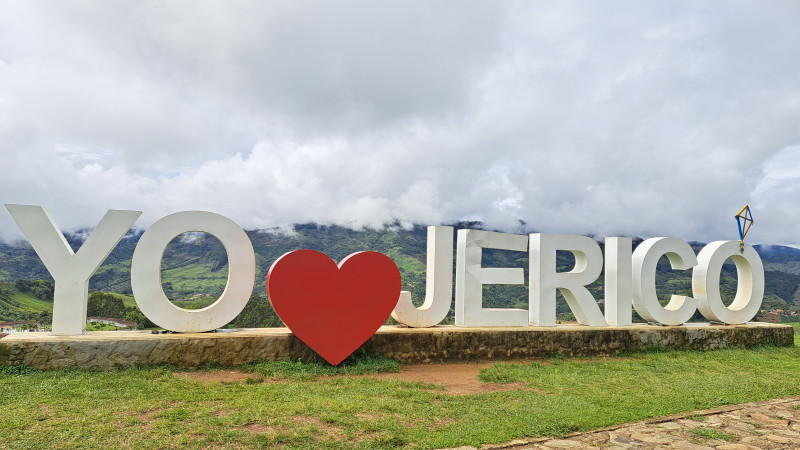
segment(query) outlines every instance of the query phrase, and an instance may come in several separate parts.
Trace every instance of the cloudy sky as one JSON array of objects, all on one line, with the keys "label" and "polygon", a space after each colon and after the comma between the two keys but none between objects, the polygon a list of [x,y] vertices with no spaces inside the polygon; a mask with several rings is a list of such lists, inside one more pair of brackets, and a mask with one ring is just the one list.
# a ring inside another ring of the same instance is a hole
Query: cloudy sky
[{"label": "cloudy sky", "polygon": [[[673,236],[691,240],[739,239],[733,215],[749,202],[756,222],[750,241],[800,245],[800,1],[609,1],[605,2],[419,1],[75,1],[23,2],[0,0],[0,202],[45,205],[64,230],[94,226],[108,208],[144,210],[136,226],[145,227],[166,214],[191,208],[222,213],[249,229],[312,221],[362,227],[396,221],[429,225],[480,219],[493,228],[518,232],[521,219],[536,231],[602,235]],[[22,235],[8,213],[0,209],[0,238]]]}]

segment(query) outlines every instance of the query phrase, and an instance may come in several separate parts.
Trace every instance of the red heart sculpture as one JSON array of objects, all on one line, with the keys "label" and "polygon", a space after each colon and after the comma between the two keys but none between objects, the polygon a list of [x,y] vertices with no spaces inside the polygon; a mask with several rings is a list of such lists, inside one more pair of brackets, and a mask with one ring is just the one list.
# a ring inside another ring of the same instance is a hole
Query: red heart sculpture
[{"label": "red heart sculpture", "polygon": [[274,262],[267,275],[267,291],[271,304],[278,315],[293,333],[332,365],[337,365],[371,337],[386,320],[398,302],[401,286],[401,276],[395,263],[385,255],[375,252],[360,252],[349,255],[337,265],[325,254],[312,250],[300,250],[287,253]]}]

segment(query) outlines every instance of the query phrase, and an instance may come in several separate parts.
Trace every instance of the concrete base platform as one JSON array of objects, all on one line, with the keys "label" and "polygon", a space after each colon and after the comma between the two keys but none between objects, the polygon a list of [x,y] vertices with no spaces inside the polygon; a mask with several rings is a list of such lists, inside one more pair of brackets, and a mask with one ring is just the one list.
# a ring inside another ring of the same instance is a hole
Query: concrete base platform
[{"label": "concrete base platform", "polygon": [[[448,360],[491,360],[562,355],[606,355],[655,347],[678,349],[707,350],[730,347],[781,346],[794,346],[793,328],[787,325],[759,323],[749,323],[745,325],[724,325],[692,324],[681,326],[638,325],[627,327],[590,327],[578,325],[560,325],[555,327],[505,328],[463,328],[452,326],[417,329],[385,325],[361,347],[368,352],[387,356],[405,362],[426,362]],[[117,331],[95,332],[80,336],[52,336],[47,333],[16,333],[0,339],[0,365],[26,365],[42,369],[77,367],[103,370],[141,365],[168,364],[189,368],[211,363],[227,366],[234,366],[254,361],[313,358],[315,353],[285,328],[227,330],[212,333],[154,334],[148,331]]]}]

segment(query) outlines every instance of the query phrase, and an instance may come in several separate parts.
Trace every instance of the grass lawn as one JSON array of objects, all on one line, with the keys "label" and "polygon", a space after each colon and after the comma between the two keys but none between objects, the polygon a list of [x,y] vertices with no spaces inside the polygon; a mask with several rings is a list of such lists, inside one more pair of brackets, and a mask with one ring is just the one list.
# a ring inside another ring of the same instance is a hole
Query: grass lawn
[{"label": "grass lawn", "polygon": [[246,381],[208,383],[184,377],[180,371],[163,367],[130,369],[111,372],[72,370],[42,372],[23,368],[0,367],[0,447],[120,447],[155,448],[176,447],[243,447],[276,446],[316,448],[321,446],[371,448],[405,446],[426,448],[497,443],[528,436],[554,436],[683,411],[773,398],[800,395],[800,346],[785,348],[730,349],[705,352],[665,351],[630,354],[610,358],[576,359],[556,358],[522,363],[497,363],[480,373],[481,380],[501,383],[522,382],[525,389],[461,396],[448,395],[440,386],[394,380],[380,380],[353,374],[399,370],[399,364],[390,360],[365,356],[349,359],[342,367],[284,362],[260,363],[238,368],[251,374]]}]

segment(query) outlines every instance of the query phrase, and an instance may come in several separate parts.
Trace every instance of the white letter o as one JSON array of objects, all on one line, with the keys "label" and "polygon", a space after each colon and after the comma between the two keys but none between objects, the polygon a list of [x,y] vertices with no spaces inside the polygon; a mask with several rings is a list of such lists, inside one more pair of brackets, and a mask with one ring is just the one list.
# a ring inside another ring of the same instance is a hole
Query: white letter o
[{"label": "white letter o", "polygon": [[[703,248],[698,255],[698,266],[694,268],[692,278],[693,295],[698,301],[698,309],[708,320],[730,324],[742,324],[752,319],[759,311],[763,298],[765,283],[763,264],[757,252],[749,245],[744,244],[744,252],[740,253],[739,241],[715,241]],[[720,294],[720,275],[723,264],[729,257],[736,265],[738,281],[737,291],[734,299],[729,307],[724,304]]]},{"label": "white letter o", "polygon": [[[179,332],[202,332],[216,329],[229,323],[243,310],[252,292],[255,279],[255,256],[251,241],[243,229],[231,220],[219,214],[201,211],[185,211],[169,215],[157,221],[142,234],[133,255],[131,265],[131,285],[136,302],[143,314],[156,324],[168,330]],[[207,307],[196,310],[186,310],[173,305],[163,291],[161,280],[161,263],[166,246],[177,236],[187,232],[205,232],[213,235],[224,245],[228,257],[229,274],[225,290],[217,301]]]}]

